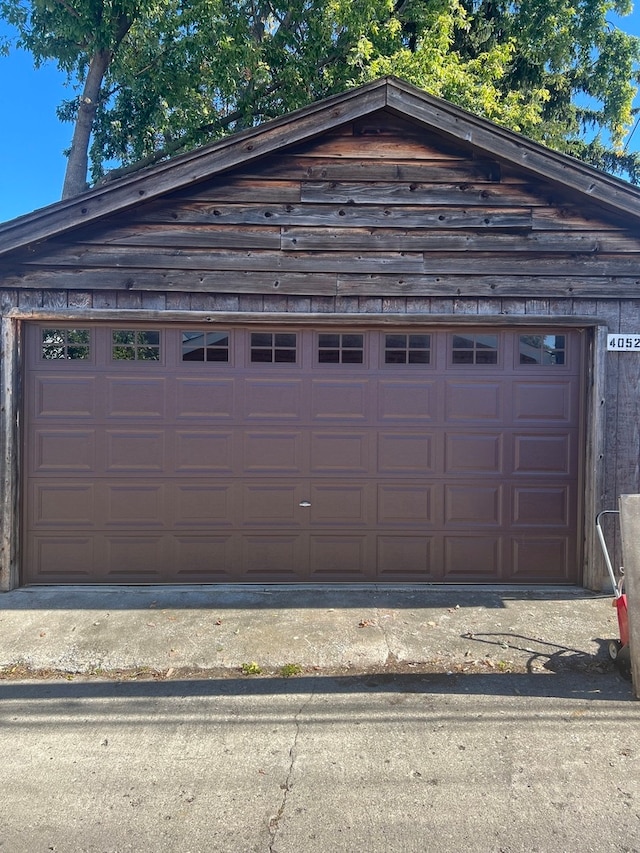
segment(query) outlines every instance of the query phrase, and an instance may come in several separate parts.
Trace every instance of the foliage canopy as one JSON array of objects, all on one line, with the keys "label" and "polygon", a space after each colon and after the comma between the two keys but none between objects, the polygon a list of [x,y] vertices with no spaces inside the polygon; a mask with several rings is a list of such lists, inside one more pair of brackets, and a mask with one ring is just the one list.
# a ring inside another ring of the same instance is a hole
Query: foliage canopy
[{"label": "foliage canopy", "polygon": [[148,164],[240,128],[245,128],[363,82],[392,73],[495,122],[638,183],[640,179],[640,156],[624,152],[623,140],[633,121],[632,103],[640,77],[640,40],[615,27],[610,18],[631,12],[629,0],[351,0],[11,0],[0,0],[0,13],[16,29],[15,43],[31,52],[37,65],[51,58],[66,72],[78,95],[60,106],[59,117],[75,123],[65,195],[71,195],[85,188],[88,167],[92,181],[103,179],[108,165]]}]

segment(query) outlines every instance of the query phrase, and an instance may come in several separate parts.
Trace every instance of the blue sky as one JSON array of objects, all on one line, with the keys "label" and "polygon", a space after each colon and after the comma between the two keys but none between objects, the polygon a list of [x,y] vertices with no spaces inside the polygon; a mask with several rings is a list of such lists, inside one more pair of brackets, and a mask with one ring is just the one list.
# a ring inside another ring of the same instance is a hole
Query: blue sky
[{"label": "blue sky", "polygon": [[[70,145],[72,125],[60,122],[56,116],[56,108],[61,101],[72,94],[65,86],[65,77],[52,63],[35,70],[30,55],[20,51],[13,51],[9,57],[0,57],[0,114],[3,118],[3,127],[0,133],[0,223],[59,200],[66,161],[62,151]],[[640,2],[637,9],[621,22],[624,30],[640,35]],[[640,151],[640,127],[633,136],[629,150]],[[0,21],[0,34],[7,33],[7,27]],[[640,107],[640,96],[636,102]]]}]

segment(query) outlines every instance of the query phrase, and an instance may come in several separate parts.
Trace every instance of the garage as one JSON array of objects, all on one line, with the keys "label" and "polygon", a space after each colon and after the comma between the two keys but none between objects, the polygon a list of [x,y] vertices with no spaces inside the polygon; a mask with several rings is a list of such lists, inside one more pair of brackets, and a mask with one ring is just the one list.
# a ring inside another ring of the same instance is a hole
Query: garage
[{"label": "garage", "polygon": [[599,591],[608,582],[593,522],[599,509],[615,507],[618,495],[639,492],[640,361],[636,352],[607,349],[609,335],[633,342],[639,337],[640,189],[389,77],[381,79],[91,188],[86,192],[0,226],[0,590],[31,584],[221,583],[408,584],[452,583],[577,584]]},{"label": "garage", "polygon": [[583,351],[583,333],[575,329],[422,326],[390,327],[255,324],[199,327],[175,324],[60,324],[26,323],[24,550],[28,583],[382,582],[574,582],[578,579]]}]

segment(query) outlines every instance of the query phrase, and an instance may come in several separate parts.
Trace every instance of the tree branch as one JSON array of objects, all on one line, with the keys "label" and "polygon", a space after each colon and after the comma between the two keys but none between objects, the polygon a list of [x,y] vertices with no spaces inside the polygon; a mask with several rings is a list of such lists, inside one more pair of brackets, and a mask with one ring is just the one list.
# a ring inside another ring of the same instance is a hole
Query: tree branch
[{"label": "tree branch", "polygon": [[82,20],[81,14],[64,0],[55,0],[58,5],[62,6],[65,10],[67,12],[78,20]]}]

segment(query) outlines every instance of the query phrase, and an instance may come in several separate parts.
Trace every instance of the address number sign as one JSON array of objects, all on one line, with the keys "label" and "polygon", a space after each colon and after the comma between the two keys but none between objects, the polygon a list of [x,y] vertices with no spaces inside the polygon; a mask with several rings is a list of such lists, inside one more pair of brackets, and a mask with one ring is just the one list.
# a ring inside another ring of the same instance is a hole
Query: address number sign
[{"label": "address number sign", "polygon": [[609,334],[607,337],[607,350],[612,351],[636,351],[640,352],[640,334],[636,333],[632,334]]}]

